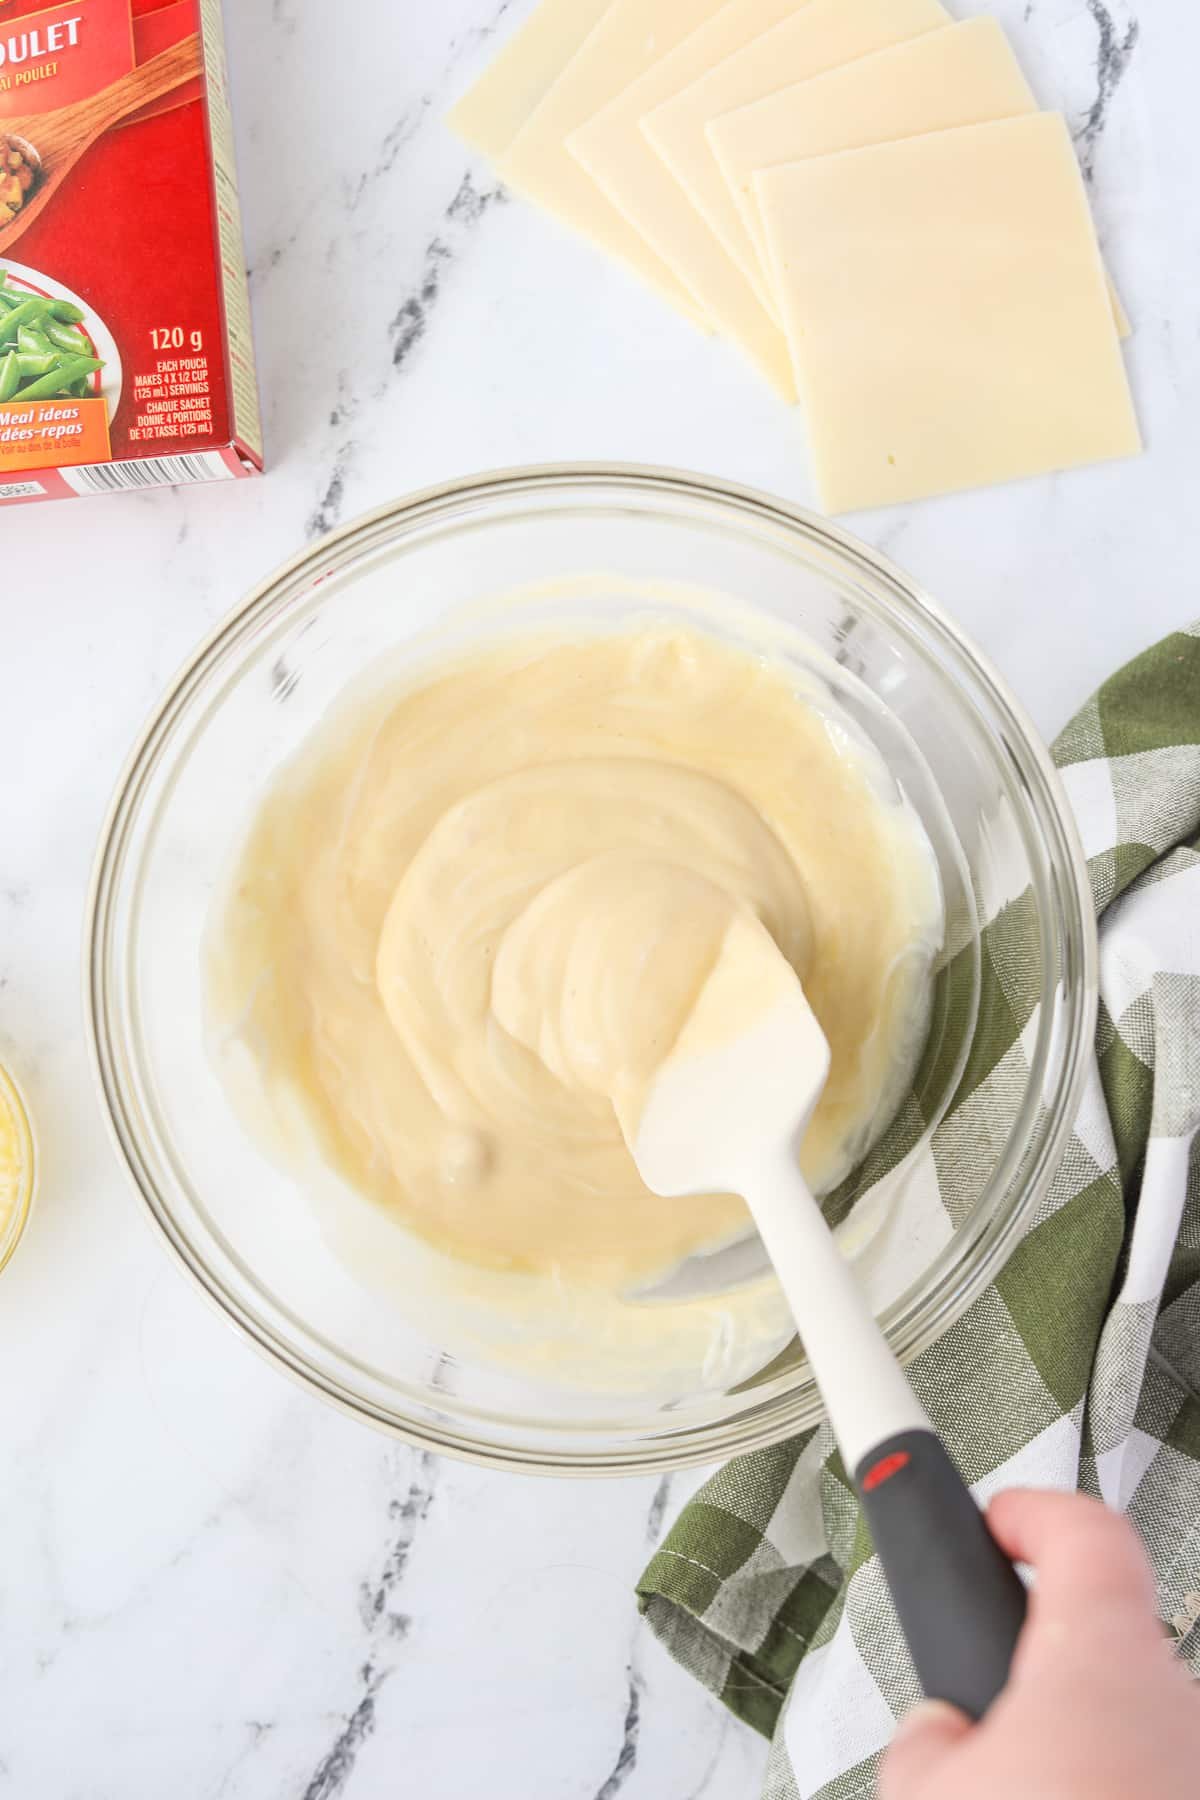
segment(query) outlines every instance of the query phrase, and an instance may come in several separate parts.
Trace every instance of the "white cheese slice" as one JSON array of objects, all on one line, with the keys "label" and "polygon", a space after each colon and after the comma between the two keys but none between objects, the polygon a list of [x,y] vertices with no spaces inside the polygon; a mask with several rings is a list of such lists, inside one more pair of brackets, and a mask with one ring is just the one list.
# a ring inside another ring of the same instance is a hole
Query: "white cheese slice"
[{"label": "white cheese slice", "polygon": [[787,344],[777,317],[767,310],[744,271],[732,258],[639,129],[641,118],[797,9],[802,0],[731,0],[567,140],[569,149],[687,287],[716,327],[739,345],[786,400],[795,400],[795,390]]},{"label": "white cheese slice", "polygon": [[722,0],[613,0],[496,164],[504,180],[643,277],[676,307],[694,317],[700,312],[687,289],[566,148],[566,139],[718,9]]},{"label": "white cheese slice", "polygon": [[[752,178],[758,170],[787,162],[1037,111],[1036,100],[999,22],[986,15],[933,32],[842,66],[807,82],[794,84],[711,122],[706,133],[753,243],[763,279],[769,279],[769,256]],[[1114,292],[1113,306],[1123,336],[1129,327]]]},{"label": "white cheese slice", "polygon": [[998,21],[982,16],[882,50],[804,82],[792,84],[709,123],[706,133],[765,271],[768,252],[752,185],[755,172],[778,164],[1039,110]]},{"label": "white cheese slice", "polygon": [[776,301],[763,277],[752,243],[706,136],[706,126],[714,119],[789,84],[814,77],[831,68],[951,23],[939,0],[810,0],[800,8],[644,118],[642,129],[736,262],[756,285],[761,302],[771,311]]},{"label": "white cheese slice", "polygon": [[888,504],[1134,454],[1141,444],[1085,187],[1062,116],[1041,112],[797,162],[760,172],[755,181],[809,430],[815,474],[824,506],[835,512]]},{"label": "white cheese slice", "polygon": [[447,121],[460,137],[492,159],[503,154],[597,23],[612,0],[543,0],[525,24],[502,48],[480,77],[452,109]]}]

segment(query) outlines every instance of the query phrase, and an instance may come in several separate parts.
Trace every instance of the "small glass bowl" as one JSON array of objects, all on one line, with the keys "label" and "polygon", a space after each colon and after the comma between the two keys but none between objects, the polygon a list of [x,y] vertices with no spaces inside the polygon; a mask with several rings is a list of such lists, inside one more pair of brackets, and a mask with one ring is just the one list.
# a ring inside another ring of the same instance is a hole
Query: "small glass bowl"
[{"label": "small glass bowl", "polygon": [[1022,953],[1004,977],[1025,1058],[992,1095],[990,1154],[973,1161],[937,1231],[906,1230],[909,1191],[932,1178],[929,1131],[865,1203],[892,1252],[867,1284],[892,1347],[907,1360],[937,1339],[994,1277],[1039,1205],[1064,1149],[1080,1096],[1095,1019],[1097,948],[1084,862],[1050,758],[1003,683],[948,619],[889,562],[823,520],[753,491],[653,468],[572,465],[513,471],[451,484],[390,505],[325,538],[264,582],[194,655],[149,723],[123,774],[98,851],[88,923],[88,1012],[96,1073],[116,1146],[159,1229],[187,1272],[251,1341],[311,1388],[360,1418],[427,1447],[497,1466],[554,1473],[621,1473],[709,1462],[796,1434],[821,1417],[820,1399],[797,1344],[735,1384],[692,1369],[674,1392],[581,1391],[465,1355],[401,1308],[386,1314],[327,1252],[296,1184],[244,1132],[206,1052],[201,947],[209,911],[262,786],[296,751],[344,688],[373,666],[417,666],[429,637],[457,619],[458,642],[485,642],[505,627],[496,595],[535,591],[543,630],[586,590],[606,628],[647,612],[630,594],[697,591],[733,597],[768,623],[798,630],[847,687],[839,699],[857,713],[922,815],[941,863],[956,977],[943,972],[920,1107],[931,1128],[946,1114],[962,1069],[980,1045],[979,921],[1020,896]]}]

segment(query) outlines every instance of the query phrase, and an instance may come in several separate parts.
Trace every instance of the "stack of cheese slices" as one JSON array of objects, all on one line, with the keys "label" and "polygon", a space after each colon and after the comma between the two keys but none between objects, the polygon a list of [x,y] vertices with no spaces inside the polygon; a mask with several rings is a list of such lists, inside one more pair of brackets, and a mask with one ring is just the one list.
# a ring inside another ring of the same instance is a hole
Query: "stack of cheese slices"
[{"label": "stack of cheese slices", "polygon": [[1136,453],[1140,440],[1119,341],[1129,328],[1104,271],[1082,179],[1063,116],[1039,110],[1000,25],[986,16],[955,24],[938,0],[545,0],[451,114],[454,129],[493,160],[502,178],[641,275],[687,317],[736,341],[784,399],[802,401],[820,498],[830,512],[886,504]]}]

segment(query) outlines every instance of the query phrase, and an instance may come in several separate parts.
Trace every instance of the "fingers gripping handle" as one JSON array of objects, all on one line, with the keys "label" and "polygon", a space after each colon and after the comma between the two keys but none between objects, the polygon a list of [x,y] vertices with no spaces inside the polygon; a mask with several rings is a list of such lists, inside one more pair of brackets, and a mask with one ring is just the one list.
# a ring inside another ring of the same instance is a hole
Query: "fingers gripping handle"
[{"label": "fingers gripping handle", "polygon": [[940,1439],[931,1430],[902,1432],[878,1444],[856,1467],[855,1482],[925,1694],[957,1706],[974,1719],[980,1719],[1006,1684],[1027,1607],[1026,1592],[1013,1566],[989,1532],[983,1516]]}]

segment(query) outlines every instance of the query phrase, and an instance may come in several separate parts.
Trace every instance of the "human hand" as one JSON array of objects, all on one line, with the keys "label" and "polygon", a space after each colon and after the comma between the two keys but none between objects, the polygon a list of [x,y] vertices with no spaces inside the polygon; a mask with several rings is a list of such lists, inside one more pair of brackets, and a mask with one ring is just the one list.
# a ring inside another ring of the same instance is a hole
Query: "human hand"
[{"label": "human hand", "polygon": [[883,1762],[879,1800],[1123,1800],[1195,1800],[1200,1791],[1200,1690],[1173,1652],[1154,1611],[1154,1578],[1130,1524],[1098,1502],[1075,1494],[1013,1490],[998,1495],[986,1515],[994,1536],[1010,1557],[1032,1565],[1038,1575],[1007,1687],[978,1725],[944,1702],[925,1702],[903,1722]]}]

